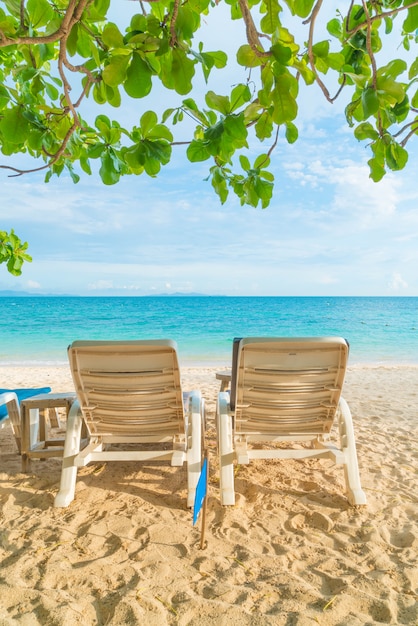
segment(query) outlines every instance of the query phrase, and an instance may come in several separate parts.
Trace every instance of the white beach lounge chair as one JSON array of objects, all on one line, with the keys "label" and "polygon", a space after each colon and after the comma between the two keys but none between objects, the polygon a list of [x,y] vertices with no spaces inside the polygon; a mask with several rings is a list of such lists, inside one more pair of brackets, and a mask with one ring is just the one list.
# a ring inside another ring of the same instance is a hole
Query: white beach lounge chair
[{"label": "white beach lounge chair", "polygon": [[[187,507],[193,506],[196,486],[201,470],[202,423],[204,414],[204,404],[199,391],[182,394],[176,346],[175,342],[169,340],[141,341],[76,341],[69,346],[68,352],[71,370],[77,396],[68,417],[60,488],[55,500],[55,507],[67,507],[74,498],[77,473],[77,468],[94,461],[170,460],[172,466],[182,466],[186,461],[188,482]],[[88,430],[88,445],[80,450],[82,419]],[[108,444],[137,444],[134,449],[108,449]],[[171,441],[170,450],[166,446],[154,445]]]},{"label": "white beach lounge chair", "polygon": [[[275,458],[284,459],[299,459],[317,457],[329,458],[344,467],[347,494],[349,502],[354,505],[366,505],[366,497],[361,487],[351,412],[341,393],[346,370],[349,349],[346,340],[336,337],[317,338],[247,338],[235,340],[230,394],[222,391],[218,398],[217,416],[221,501],[223,505],[235,505],[234,472],[233,460],[240,464],[248,464],[251,459]],[[292,442],[311,442],[312,448],[293,448],[255,449],[250,446],[254,442]],[[339,447],[328,440],[335,419],[339,422]]]}]

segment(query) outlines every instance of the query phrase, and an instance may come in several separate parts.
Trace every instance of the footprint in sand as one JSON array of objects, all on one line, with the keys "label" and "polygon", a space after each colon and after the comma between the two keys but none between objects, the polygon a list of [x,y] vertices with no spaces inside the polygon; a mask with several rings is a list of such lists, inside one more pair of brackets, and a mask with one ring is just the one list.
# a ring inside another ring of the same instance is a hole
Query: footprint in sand
[{"label": "footprint in sand", "polygon": [[314,511],[316,512],[302,513],[296,514],[289,522],[289,527],[293,530],[297,531],[307,527],[309,527],[326,532],[330,532],[334,528],[334,523],[330,517],[322,513]]}]

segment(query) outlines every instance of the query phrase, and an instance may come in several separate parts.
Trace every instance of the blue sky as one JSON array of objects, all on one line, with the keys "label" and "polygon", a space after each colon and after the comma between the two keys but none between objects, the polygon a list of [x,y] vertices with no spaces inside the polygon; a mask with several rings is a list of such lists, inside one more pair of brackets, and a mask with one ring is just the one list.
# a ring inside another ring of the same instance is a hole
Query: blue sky
[{"label": "blue sky", "polygon": [[[378,185],[369,180],[367,161],[370,156],[364,144],[355,141],[343,115],[344,102],[328,106],[315,85],[304,92],[297,122],[301,138],[291,147],[281,140],[272,158],[272,170],[275,175],[275,196],[267,210],[242,207],[232,195],[223,207],[206,179],[209,163],[191,164],[186,161],[181,148],[175,148],[175,157],[158,178],[127,177],[114,187],[104,186],[98,177],[83,176],[76,186],[67,178],[53,178],[49,184],[43,184],[44,174],[33,174],[11,179],[3,169],[0,174],[1,188],[0,229],[14,228],[23,239],[29,241],[33,262],[25,265],[23,275],[18,278],[8,275],[4,266],[0,266],[0,290],[11,289],[41,293],[87,295],[146,295],[156,293],[189,292],[236,295],[418,295],[418,186],[415,179],[418,163],[417,146],[409,142],[410,159],[405,171],[387,175]],[[150,101],[128,101],[122,111],[116,109],[98,110],[116,118],[121,115],[136,121],[145,110],[162,105],[160,91]],[[220,48],[219,41],[232,41],[237,34],[223,18],[212,31],[213,49]],[[246,79],[232,67],[221,74],[212,88],[219,93],[227,93],[221,88]],[[135,4],[126,2],[123,11],[133,13]],[[0,155],[1,165],[7,161]],[[162,108],[170,105],[165,99]]]}]

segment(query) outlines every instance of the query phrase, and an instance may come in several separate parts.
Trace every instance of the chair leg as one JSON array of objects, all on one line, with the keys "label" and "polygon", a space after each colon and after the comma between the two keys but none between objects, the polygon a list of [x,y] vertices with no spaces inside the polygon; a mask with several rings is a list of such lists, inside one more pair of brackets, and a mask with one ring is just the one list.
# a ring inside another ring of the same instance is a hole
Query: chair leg
[{"label": "chair leg", "polygon": [[217,416],[218,445],[220,474],[220,493],[222,505],[235,505],[234,475],[234,469],[233,462],[234,458],[232,424],[232,418],[229,413],[228,409],[229,401],[229,396],[226,392],[221,392],[218,399]]},{"label": "chair leg", "polygon": [[356,447],[354,431],[351,412],[347,403],[343,398],[340,398],[340,406],[339,427],[342,447],[345,459],[344,466],[347,493],[350,504],[355,505],[366,505],[367,501],[366,496],[361,486]]},{"label": "chair leg", "polygon": [[77,467],[75,464],[75,457],[80,450],[81,438],[81,430],[83,421],[81,411],[76,401],[72,406],[68,415],[62,467],[60,488],[55,498],[54,503],[54,507],[66,507],[74,500],[77,474]]},{"label": "chair leg", "polygon": [[190,397],[190,401],[188,413],[188,436],[189,444],[187,454],[187,479],[188,483],[187,502],[187,507],[190,508],[194,506],[196,487],[201,473],[202,451],[202,430],[204,406],[204,402],[199,391],[192,391]]}]

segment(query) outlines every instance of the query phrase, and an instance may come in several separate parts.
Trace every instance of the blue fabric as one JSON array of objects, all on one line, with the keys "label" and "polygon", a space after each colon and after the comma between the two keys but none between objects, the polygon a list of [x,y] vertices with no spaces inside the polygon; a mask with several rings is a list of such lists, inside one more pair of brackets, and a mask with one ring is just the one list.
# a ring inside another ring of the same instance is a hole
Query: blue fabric
[{"label": "blue fabric", "polygon": [[[2,393],[13,392],[17,395],[19,402],[27,398],[44,393],[48,393],[51,391],[51,387],[43,387],[45,388],[23,389],[0,389],[0,394]],[[0,420],[4,419],[7,415],[7,406],[4,404],[0,406]]]},{"label": "blue fabric", "polygon": [[207,490],[208,473],[207,468],[207,460],[205,457],[203,464],[200,476],[197,484],[195,498],[193,514],[193,525],[195,525],[200,511],[206,496]]}]

